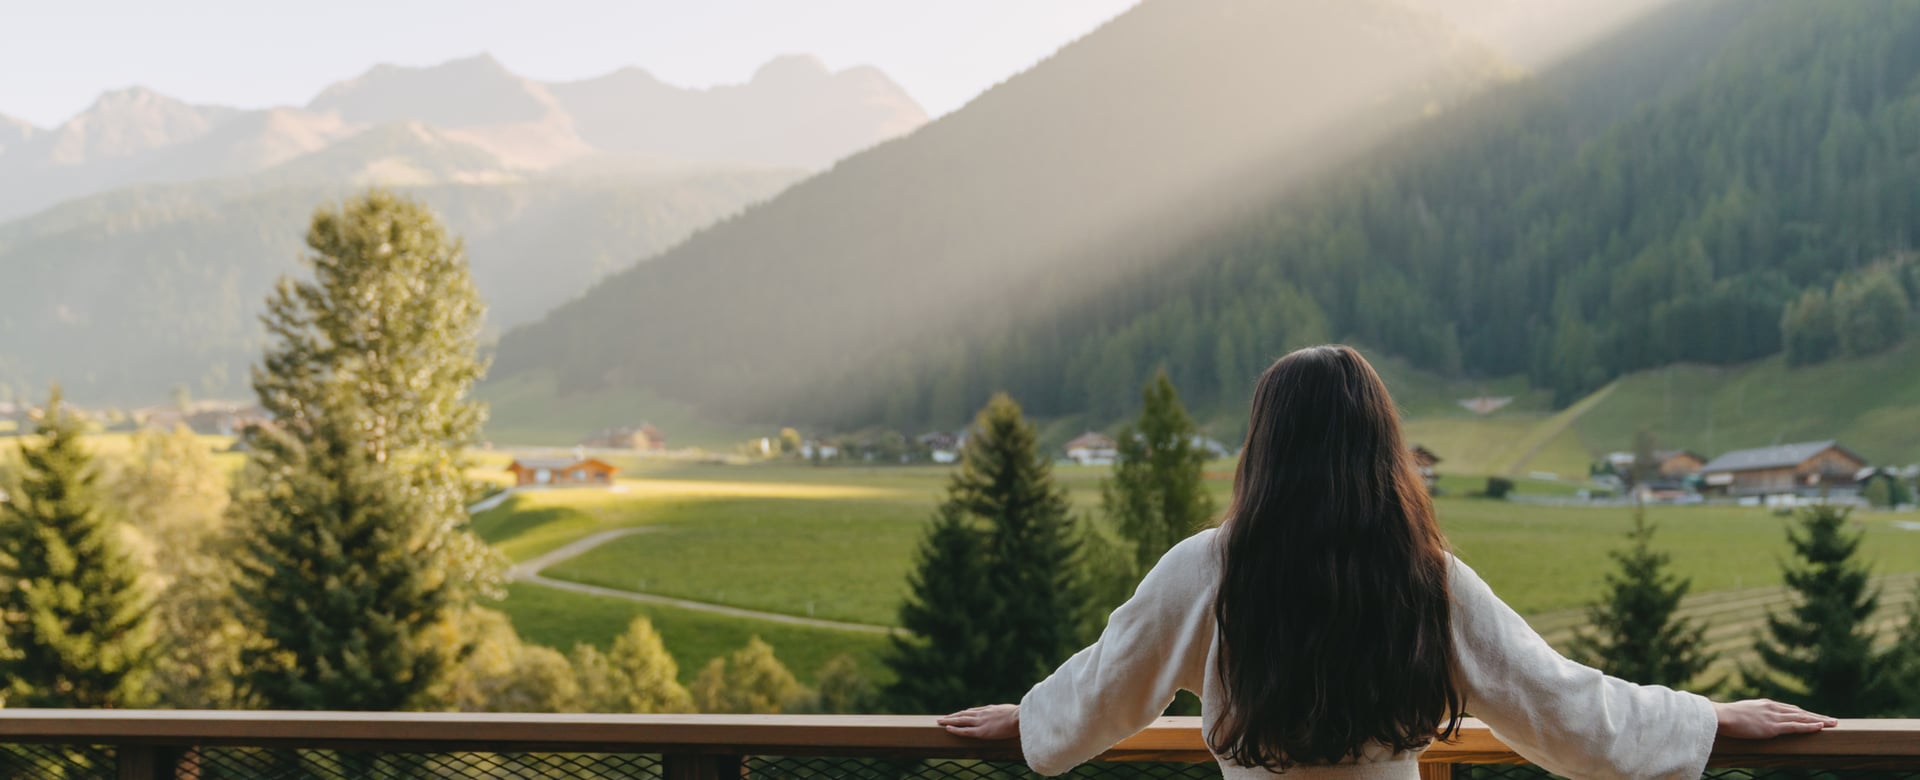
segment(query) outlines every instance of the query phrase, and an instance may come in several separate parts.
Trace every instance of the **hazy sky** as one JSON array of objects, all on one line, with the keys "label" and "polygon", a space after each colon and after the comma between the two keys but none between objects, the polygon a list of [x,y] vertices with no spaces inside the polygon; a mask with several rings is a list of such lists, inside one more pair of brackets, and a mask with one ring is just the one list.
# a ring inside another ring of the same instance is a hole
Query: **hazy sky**
[{"label": "hazy sky", "polygon": [[782,53],[812,53],[836,69],[861,64],[878,65],[934,115],[944,114],[1132,5],[1131,0],[463,0],[0,0],[0,112],[50,127],[83,109],[103,90],[140,84],[189,101],[253,107],[305,103],[325,86],[383,62],[422,66],[487,51],[521,75],[546,80],[577,79],[635,64],[678,86],[741,82],[768,59]]}]

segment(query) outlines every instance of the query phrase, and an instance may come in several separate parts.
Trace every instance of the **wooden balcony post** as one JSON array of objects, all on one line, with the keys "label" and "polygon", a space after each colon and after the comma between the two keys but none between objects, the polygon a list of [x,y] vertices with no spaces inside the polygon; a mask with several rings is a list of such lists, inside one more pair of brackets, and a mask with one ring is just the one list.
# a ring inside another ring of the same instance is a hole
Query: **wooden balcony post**
[{"label": "wooden balcony post", "polygon": [[719,755],[668,753],[662,756],[664,780],[738,780],[745,776],[743,757],[738,755]]},{"label": "wooden balcony post", "polygon": [[1419,777],[1423,780],[1453,780],[1455,765],[1450,763],[1431,763],[1423,762],[1418,765]]}]

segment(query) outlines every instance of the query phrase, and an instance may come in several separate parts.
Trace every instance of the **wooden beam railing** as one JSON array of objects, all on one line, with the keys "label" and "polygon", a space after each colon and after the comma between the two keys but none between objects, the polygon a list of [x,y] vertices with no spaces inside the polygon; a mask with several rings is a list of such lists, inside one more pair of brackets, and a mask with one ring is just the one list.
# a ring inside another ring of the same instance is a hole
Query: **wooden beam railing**
[{"label": "wooden beam railing", "polygon": [[[661,755],[666,778],[739,778],[745,756],[1018,760],[1019,746],[1010,742],[983,742],[950,736],[928,716],[796,715],[631,715],[15,709],[0,711],[0,744],[106,745],[114,750],[121,780],[173,780],[181,755],[193,748],[244,747],[408,753],[604,753]],[[1716,767],[1920,770],[1920,720],[1851,720],[1825,732],[1766,741],[1721,740],[1710,763]],[[1197,718],[1168,716],[1099,757],[1101,761],[1210,762]],[[1449,778],[1455,765],[1525,763],[1482,724],[1469,719],[1455,742],[1435,744],[1421,758],[1423,778]]]}]

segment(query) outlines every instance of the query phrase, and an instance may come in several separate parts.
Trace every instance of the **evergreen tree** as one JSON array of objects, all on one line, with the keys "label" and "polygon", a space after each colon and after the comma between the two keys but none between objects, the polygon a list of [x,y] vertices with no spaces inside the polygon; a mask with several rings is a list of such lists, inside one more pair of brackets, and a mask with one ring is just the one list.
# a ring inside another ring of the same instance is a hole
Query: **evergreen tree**
[{"label": "evergreen tree", "polygon": [[1118,456],[1112,477],[1102,485],[1104,505],[1117,530],[1133,544],[1134,578],[1144,574],[1167,550],[1202,527],[1211,517],[1214,505],[1202,482],[1206,453],[1198,443],[1199,431],[1183,406],[1167,371],[1162,367],[1142,390],[1143,409],[1137,422],[1122,429],[1117,441]]},{"label": "evergreen tree", "polygon": [[1798,562],[1785,566],[1784,579],[1797,597],[1787,613],[1768,615],[1765,637],[1757,637],[1755,648],[1764,666],[1757,669],[1743,669],[1742,675],[1753,694],[1794,704],[1835,717],[1861,717],[1884,712],[1896,704],[1894,690],[1884,681],[1884,657],[1872,650],[1873,632],[1868,623],[1878,607],[1879,593],[1869,587],[1869,571],[1855,557],[1861,537],[1844,530],[1849,511],[1829,505],[1810,507],[1801,514],[1799,532],[1789,530],[1788,538]]},{"label": "evergreen tree", "polygon": [[389,710],[427,705],[423,694],[439,686],[456,661],[435,630],[457,607],[454,584],[432,562],[434,536],[422,532],[417,519],[426,506],[401,475],[375,459],[363,437],[365,423],[345,401],[329,401],[333,413],[313,420],[304,440],[277,430],[252,435],[247,480],[254,487],[238,499],[239,512],[253,525],[245,542],[236,592],[245,613],[263,641],[247,651],[247,685],[266,707],[281,709]]},{"label": "evergreen tree", "polygon": [[1639,683],[1685,687],[1711,667],[1715,657],[1705,648],[1705,626],[1678,613],[1680,604],[1690,587],[1690,580],[1682,579],[1670,571],[1670,556],[1651,549],[1656,526],[1648,521],[1643,507],[1635,506],[1628,548],[1610,553],[1618,568],[1605,576],[1607,594],[1588,608],[1589,628],[1576,633],[1571,650],[1576,659],[1616,676]]},{"label": "evergreen tree", "polygon": [[477,438],[486,410],[467,395],[486,367],[476,354],[485,308],[473,283],[463,249],[423,203],[377,189],[313,216],[306,239],[311,281],[281,279],[267,303],[263,323],[274,340],[252,377],[260,402],[282,429],[303,437],[314,428],[316,418],[336,413],[326,405],[337,387],[350,388],[367,451],[375,462],[402,475],[421,503],[420,531],[434,538],[428,548],[448,579],[463,585],[491,586],[499,571],[493,552],[466,530],[467,485],[462,471],[464,449]]},{"label": "evergreen tree", "polygon": [[604,655],[588,644],[576,647],[574,661],[589,711],[616,713],[676,713],[693,711],[694,703],[689,691],[678,682],[678,666],[666,649],[660,636],[646,617],[636,617]]},{"label": "evergreen tree", "polygon": [[900,624],[904,631],[891,636],[891,651],[884,659],[896,678],[886,693],[893,710],[907,713],[946,713],[977,703],[974,682],[987,678],[989,646],[985,619],[993,605],[984,584],[986,570],[984,534],[950,501],[939,508],[917,553],[915,571],[909,576],[909,596],[900,608]]},{"label": "evergreen tree", "polygon": [[983,701],[1013,701],[1077,648],[1088,603],[1087,592],[1077,573],[1078,535],[1064,490],[1053,482],[1048,461],[1038,450],[1037,433],[1011,398],[1000,393],[978,414],[945,498],[920,550],[908,601],[901,609],[901,624],[913,638],[895,640],[888,662],[898,677],[889,694],[898,710],[909,712],[943,712]]},{"label": "evergreen tree", "polygon": [[1005,394],[995,395],[977,417],[959,468],[949,487],[947,503],[986,526],[985,579],[977,587],[986,588],[989,607],[983,628],[987,645],[985,677],[971,681],[975,699],[981,701],[1015,701],[1077,648],[1079,620],[1088,601],[1075,568],[1077,549],[1067,493],[1052,480],[1050,462],[1038,449],[1036,428],[1024,418],[1020,406]]},{"label": "evergreen tree", "polygon": [[1920,597],[1909,601],[1904,618],[1893,645],[1882,658],[1882,674],[1896,703],[1890,710],[1876,714],[1884,716],[1906,718],[1920,716]]},{"label": "evergreen tree", "polygon": [[426,706],[466,644],[431,641],[433,628],[456,615],[476,587],[490,587],[499,570],[492,553],[468,531],[461,451],[476,435],[484,412],[465,395],[484,368],[474,354],[483,312],[460,248],[422,204],[377,191],[314,215],[307,238],[312,281],[281,280],[262,319],[274,341],[254,375],[255,390],[275,422],[248,432],[250,459],[236,509],[246,534],[236,595],[263,641],[249,652],[248,687],[269,707],[373,710]]},{"label": "evergreen tree", "polygon": [[93,457],[81,446],[82,423],[63,407],[60,392],[55,387],[36,428],[36,437],[19,443],[20,467],[16,483],[0,506],[0,627],[4,632],[4,656],[0,656],[0,678],[9,707],[138,707],[150,702],[148,679],[154,659],[151,602],[135,563],[124,550],[102,502]]}]

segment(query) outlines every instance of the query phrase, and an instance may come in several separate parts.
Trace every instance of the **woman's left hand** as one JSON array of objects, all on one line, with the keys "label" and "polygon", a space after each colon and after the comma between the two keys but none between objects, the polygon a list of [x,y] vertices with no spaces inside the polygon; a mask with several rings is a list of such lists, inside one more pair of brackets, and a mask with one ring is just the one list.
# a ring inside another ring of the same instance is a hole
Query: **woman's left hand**
[{"label": "woman's left hand", "polygon": [[971,708],[941,718],[937,723],[953,734],[966,737],[989,740],[1016,739],[1019,735],[1019,706],[1012,704],[998,704]]}]

